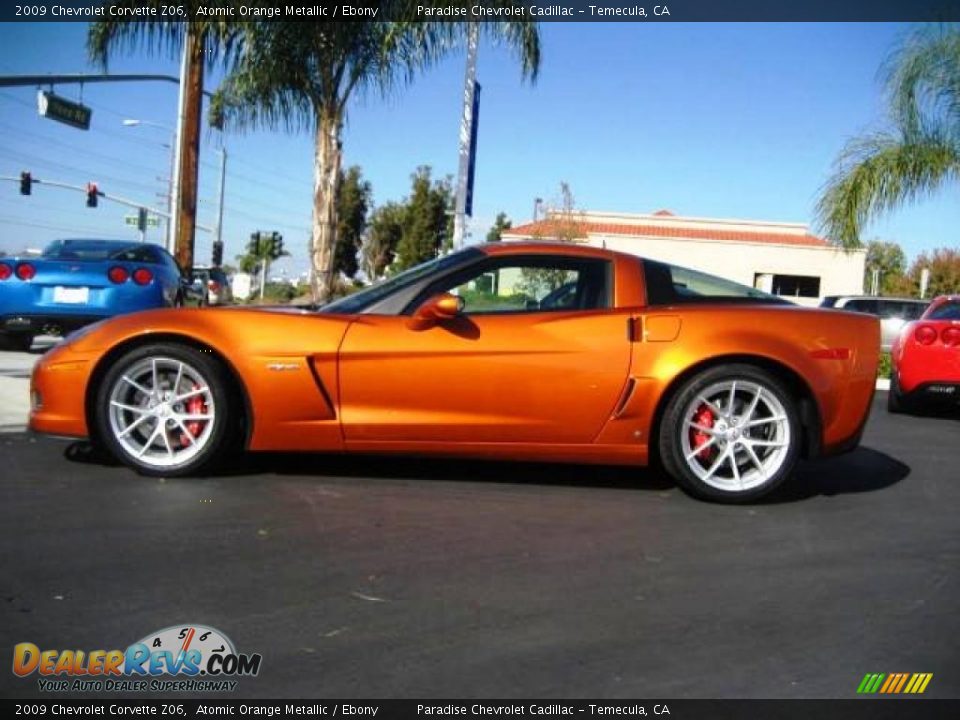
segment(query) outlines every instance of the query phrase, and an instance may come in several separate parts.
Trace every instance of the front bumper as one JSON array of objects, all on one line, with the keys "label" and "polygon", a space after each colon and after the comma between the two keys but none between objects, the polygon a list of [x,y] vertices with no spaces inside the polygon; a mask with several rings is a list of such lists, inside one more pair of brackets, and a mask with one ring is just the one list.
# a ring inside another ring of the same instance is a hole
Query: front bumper
[{"label": "front bumper", "polygon": [[88,437],[89,431],[86,415],[86,391],[95,363],[92,354],[74,352],[69,345],[61,345],[50,350],[40,359],[34,368],[30,383],[31,408],[28,423],[30,430],[40,433],[72,437]]}]

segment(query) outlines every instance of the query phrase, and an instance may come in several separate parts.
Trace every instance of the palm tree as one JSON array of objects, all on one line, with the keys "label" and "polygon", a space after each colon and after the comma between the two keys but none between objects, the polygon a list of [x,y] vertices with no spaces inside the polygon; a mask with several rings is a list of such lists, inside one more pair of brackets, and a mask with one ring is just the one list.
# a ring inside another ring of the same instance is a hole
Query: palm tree
[{"label": "palm tree", "polygon": [[858,248],[863,225],[878,215],[936,191],[945,181],[960,179],[960,30],[954,26],[938,26],[914,32],[891,57],[886,67],[886,91],[890,106],[891,128],[849,142],[843,151],[817,205],[818,217],[829,238],[846,248]]},{"label": "palm tree", "polygon": [[[280,22],[248,23],[244,28],[238,59],[213,98],[211,116],[228,127],[273,128],[312,132],[315,140],[312,231],[309,250],[313,272],[314,300],[328,300],[333,282],[333,262],[337,221],[336,186],[341,167],[342,149],[341,133],[350,101],[359,91],[372,91],[382,95],[407,82],[460,44],[467,31],[467,23],[455,22],[415,21],[417,4],[399,0],[389,8],[393,21],[284,23]],[[535,22],[482,22],[480,31],[509,45],[519,57],[523,75],[534,81],[540,64],[539,30]],[[498,5],[520,4],[518,0],[490,0]],[[458,1],[437,4],[459,5]]]}]

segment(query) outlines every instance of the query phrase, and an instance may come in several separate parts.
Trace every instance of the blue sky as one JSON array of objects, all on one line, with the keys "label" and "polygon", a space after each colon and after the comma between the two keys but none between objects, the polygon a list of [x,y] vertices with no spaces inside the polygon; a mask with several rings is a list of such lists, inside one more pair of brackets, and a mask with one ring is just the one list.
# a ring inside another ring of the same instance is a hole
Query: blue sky
[{"label": "blue sky", "polygon": [[[506,48],[481,45],[477,78],[483,85],[472,240],[481,241],[498,211],[506,211],[516,224],[530,219],[534,198],[558,199],[560,181],[570,183],[578,208],[647,213],[664,207],[683,215],[812,222],[815,200],[840,149],[852,135],[882,127],[885,112],[876,71],[907,26],[895,24],[751,24],[543,23],[541,75],[536,85],[521,82],[519,67]],[[78,183],[97,180],[103,190],[162,207],[170,158],[168,131],[151,127],[123,127],[123,118],[136,118],[173,127],[178,89],[171,83],[86,85],[82,101],[93,108],[92,129],[85,133],[36,116],[36,88],[0,88],[0,176],[31,170],[36,177]],[[292,274],[306,267],[313,147],[311,135],[289,135],[281,131],[223,135],[205,132],[202,152],[200,223],[213,224],[218,176],[216,149],[221,141],[229,153],[224,234],[227,259],[240,252],[250,232],[258,229],[282,231],[293,256],[280,265]],[[410,175],[418,165],[432,165],[435,175],[455,174],[464,55],[460,51],[388,98],[356,97],[344,133],[345,164],[360,164],[379,204],[407,195]],[[80,194],[38,186],[31,197],[21,197],[14,183],[0,183],[0,250],[16,251],[68,235],[134,237],[122,218],[130,211],[103,201],[98,209],[87,209]],[[0,24],[0,74],[72,73],[94,70],[85,57],[85,23]],[[935,247],[956,246],[960,215],[955,186],[870,225],[864,237],[897,241],[910,257]],[[176,58],[126,54],[113,57],[110,72],[178,74]],[[197,232],[197,257],[209,260],[210,234]],[[58,86],[58,95],[78,99],[78,86]]]}]

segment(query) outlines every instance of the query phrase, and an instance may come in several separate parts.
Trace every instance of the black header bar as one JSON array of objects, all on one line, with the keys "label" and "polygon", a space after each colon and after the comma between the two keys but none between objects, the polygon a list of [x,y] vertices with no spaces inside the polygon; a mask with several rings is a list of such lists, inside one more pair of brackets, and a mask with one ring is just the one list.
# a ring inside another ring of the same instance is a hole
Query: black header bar
[{"label": "black header bar", "polygon": [[9,716],[25,718],[86,717],[162,717],[171,719],[218,718],[287,718],[329,720],[333,718],[386,720],[432,718],[436,719],[523,718],[529,720],[567,718],[603,718],[665,720],[755,720],[761,718],[788,720],[952,720],[960,716],[960,700],[888,698],[868,698],[848,700],[551,700],[467,700],[461,699],[413,700],[323,700],[307,699],[239,700],[229,698],[205,700],[185,699],[171,692],[167,699],[130,700],[45,698],[40,700],[2,700]]},{"label": "black header bar", "polygon": [[0,12],[1,21],[49,22],[110,20],[145,21],[169,21],[226,19],[256,21],[323,21],[434,20],[460,22],[470,21],[617,22],[875,22],[907,21],[943,22],[960,20],[960,0],[566,0],[412,0],[339,0],[207,0],[145,0],[123,3],[122,9],[108,0],[29,0],[23,3],[3,3]]}]

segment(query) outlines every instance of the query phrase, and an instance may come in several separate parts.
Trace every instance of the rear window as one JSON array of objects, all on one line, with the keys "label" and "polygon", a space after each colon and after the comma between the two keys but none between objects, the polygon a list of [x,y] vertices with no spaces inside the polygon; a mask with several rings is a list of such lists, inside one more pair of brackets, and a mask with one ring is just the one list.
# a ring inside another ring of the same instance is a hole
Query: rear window
[{"label": "rear window", "polygon": [[115,243],[92,241],[57,240],[48,245],[42,253],[43,259],[96,261],[113,260],[131,262],[158,263],[157,254],[151,246],[138,244],[125,245],[120,243]]},{"label": "rear window", "polygon": [[742,302],[778,304],[792,304],[784,299],[738,283],[687,268],[649,260],[643,260],[648,305]]}]

